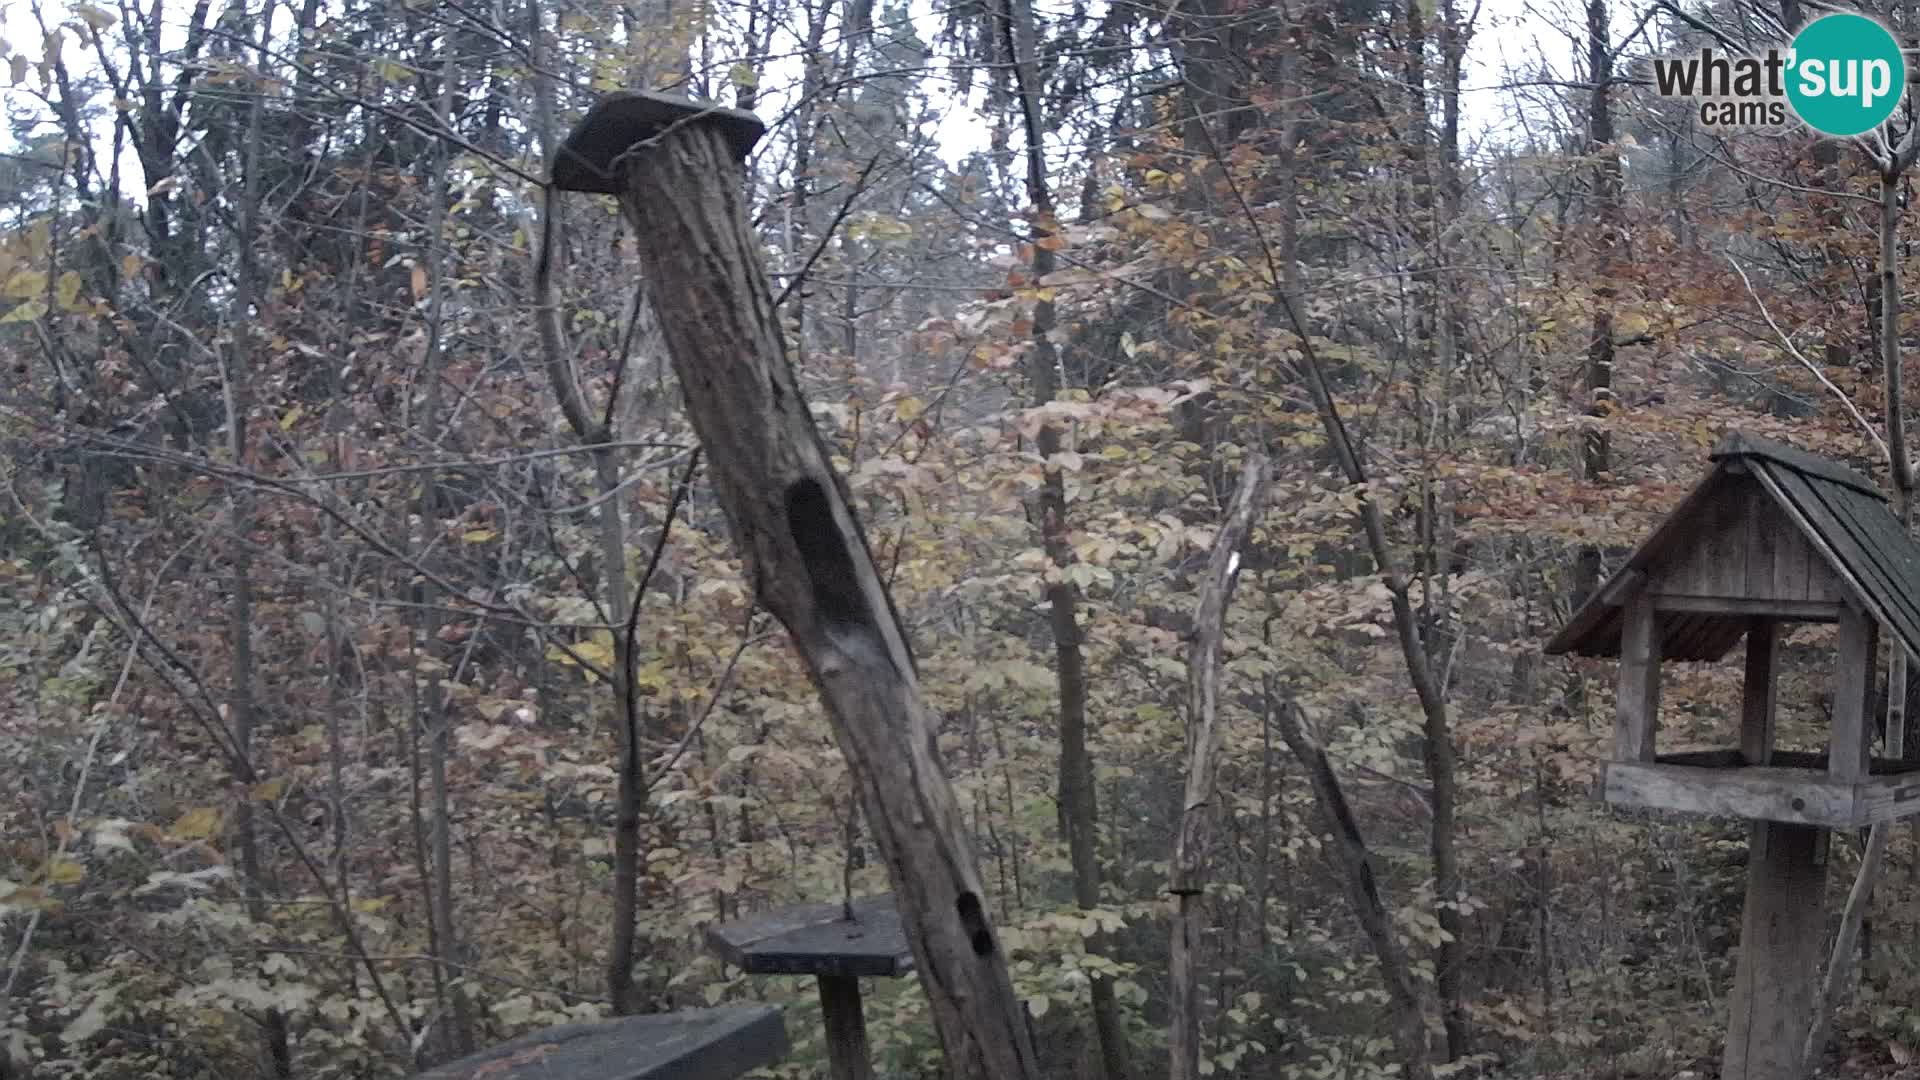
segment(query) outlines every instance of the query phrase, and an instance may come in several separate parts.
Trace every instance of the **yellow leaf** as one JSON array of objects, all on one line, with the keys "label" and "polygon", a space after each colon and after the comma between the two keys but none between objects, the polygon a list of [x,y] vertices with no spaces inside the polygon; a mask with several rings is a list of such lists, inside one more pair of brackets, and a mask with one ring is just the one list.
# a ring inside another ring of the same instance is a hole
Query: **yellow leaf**
[{"label": "yellow leaf", "polygon": [[286,789],[288,783],[282,778],[273,778],[254,785],[250,791],[250,796],[254,801],[265,802],[271,802],[279,799]]},{"label": "yellow leaf", "polygon": [[18,305],[0,319],[0,324],[34,321],[44,315],[48,310],[46,304],[39,300],[29,300]]},{"label": "yellow leaf", "polygon": [[304,406],[296,405],[280,418],[279,425],[282,431],[289,431],[304,416]]},{"label": "yellow leaf", "polygon": [[918,418],[926,412],[926,404],[917,397],[907,397],[899,400],[895,407],[897,418],[903,422],[910,422]]},{"label": "yellow leaf", "polygon": [[604,668],[610,666],[614,659],[614,651],[610,643],[598,640],[591,640],[574,645],[574,652],[582,659],[598,667]]},{"label": "yellow leaf", "polygon": [[489,528],[478,528],[464,532],[461,537],[462,542],[473,544],[484,543],[494,540],[498,534],[496,530]]},{"label": "yellow leaf", "polygon": [[57,858],[48,863],[46,870],[46,879],[49,883],[57,885],[68,885],[77,883],[85,878],[85,869],[79,863],[69,859]]},{"label": "yellow leaf", "polygon": [[390,82],[403,82],[410,78],[412,73],[406,66],[389,59],[383,58],[374,61],[374,71],[383,79]]},{"label": "yellow leaf", "polygon": [[82,283],[81,275],[73,270],[61,274],[56,285],[56,302],[62,311],[74,311]]},{"label": "yellow leaf", "polygon": [[210,837],[219,830],[221,817],[217,809],[210,807],[200,807],[188,811],[178,818],[169,831],[169,836],[177,840],[201,840]]},{"label": "yellow leaf", "polygon": [[120,265],[123,276],[129,278],[138,277],[143,267],[143,261],[138,254],[128,254],[122,258]]},{"label": "yellow leaf", "polygon": [[7,298],[22,299],[34,298],[45,291],[48,276],[44,271],[24,270],[11,275],[5,283],[4,294]]}]

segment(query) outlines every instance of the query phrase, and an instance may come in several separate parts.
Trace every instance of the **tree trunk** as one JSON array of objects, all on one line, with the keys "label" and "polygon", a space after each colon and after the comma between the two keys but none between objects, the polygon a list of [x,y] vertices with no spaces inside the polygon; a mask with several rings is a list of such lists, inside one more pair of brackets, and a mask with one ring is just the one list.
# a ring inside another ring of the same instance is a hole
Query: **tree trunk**
[{"label": "tree trunk", "polygon": [[1254,453],[1243,467],[1240,483],[1212,549],[1196,612],[1188,665],[1187,768],[1182,812],[1173,854],[1169,890],[1178,900],[1171,933],[1169,973],[1172,1018],[1169,1033],[1170,1080],[1198,1080],[1201,1024],[1197,957],[1204,925],[1202,912],[1207,872],[1206,855],[1214,815],[1215,771],[1222,736],[1217,720],[1227,616],[1241,563],[1240,547],[1260,518],[1270,477],[1267,458]]},{"label": "tree trunk", "polygon": [[[264,118],[263,94],[257,90],[250,96],[239,233],[239,258],[224,383],[228,455],[235,468],[248,467],[248,419],[252,406],[252,309],[259,299],[259,269],[255,253],[259,238],[262,193],[260,177]],[[232,551],[228,626],[231,654],[231,687],[227,717],[241,770],[250,775],[256,772],[253,744],[257,721],[254,685],[256,675],[252,638],[254,610],[251,534],[255,526],[252,493],[246,485],[234,485],[229,489]],[[243,891],[249,920],[266,932],[271,922],[264,898],[264,874],[252,796],[240,798],[234,815]],[[265,1010],[263,1028],[272,1075],[285,1080],[293,1074],[287,1019],[279,1009]],[[272,17],[272,0],[262,6],[258,31],[263,55]]]},{"label": "tree trunk", "polygon": [[1320,818],[1333,840],[1329,856],[1340,875],[1349,904],[1374,950],[1393,1013],[1393,1038],[1411,1080],[1432,1080],[1433,1072],[1427,1056],[1426,1010],[1421,992],[1392,925],[1392,917],[1379,894],[1368,851],[1325,751],[1306,735],[1293,701],[1280,701],[1272,711],[1274,721],[1292,752],[1306,769]]},{"label": "tree trunk", "polygon": [[672,124],[629,150],[622,206],[635,225],[646,279],[656,288],[656,313],[715,487],[761,604],[787,627],[824,702],[881,850],[950,1072],[962,1080],[1028,1080],[1039,1074],[1025,1018],[989,917],[971,838],[937,755],[909,644],[840,479],[793,375],[743,201],[740,154],[728,140],[724,121],[693,119]]},{"label": "tree trunk", "polygon": [[[639,880],[642,869],[642,826],[645,791],[632,672],[632,609],[640,598],[630,595],[626,575],[626,520],[617,494],[620,464],[609,444],[616,440],[614,418],[620,414],[617,400],[609,399],[603,422],[592,416],[569,361],[570,353],[560,321],[552,276],[559,237],[559,205],[550,197],[542,212],[541,249],[535,268],[534,288],[544,365],[556,399],[576,440],[591,448],[599,493],[598,520],[604,613],[614,632],[614,668],[608,681],[613,690],[612,717],[617,747],[612,916],[606,968],[608,991],[615,1015],[636,1015],[642,1006],[634,979],[638,932]],[[552,88],[544,72],[545,34],[538,4],[531,4],[528,19],[529,54],[533,59],[536,105],[535,129],[550,169],[555,160],[555,120]],[[636,293],[632,318],[637,322],[649,313],[649,298]],[[623,374],[630,358],[622,354],[619,362]]]},{"label": "tree trunk", "polygon": [[[603,446],[592,453],[601,502],[598,510],[604,604],[614,637],[614,669],[609,680],[613,695],[611,720],[616,729],[617,771],[613,853],[613,924],[607,961],[607,981],[615,1015],[636,1015],[642,1006],[634,979],[638,937],[639,885],[644,866],[642,829],[645,792],[638,706],[634,696],[633,607],[641,598],[629,595],[626,571],[626,524],[618,496],[619,468],[612,451]],[[633,314],[638,319],[646,302],[643,298]],[[600,433],[610,442],[616,434],[610,429]],[[580,433],[585,442],[593,433]]]},{"label": "tree trunk", "polygon": [[[1435,977],[1446,1035],[1446,1061],[1453,1062],[1467,1055],[1467,1037],[1463,999],[1462,929],[1458,911],[1459,885],[1454,835],[1456,793],[1450,726],[1443,706],[1424,709],[1423,762],[1433,794],[1433,816],[1430,824],[1429,849],[1434,881],[1435,915],[1442,932],[1434,953]],[[1429,150],[1425,47],[1427,36],[1422,0],[1408,0],[1406,7],[1407,36],[1406,77],[1412,101],[1408,138],[1419,217],[1417,227],[1432,234],[1435,257],[1444,258],[1448,247],[1440,243],[1440,234],[1453,216],[1441,220],[1434,214],[1437,179]],[[1428,370],[1450,374],[1455,368],[1454,314],[1445,272],[1430,266],[1423,282],[1427,345],[1433,347]],[[1421,504],[1422,531],[1431,556],[1436,512],[1429,480]],[[1429,585],[1441,569],[1436,558],[1429,558],[1418,572]],[[1424,661],[1428,646],[1438,635],[1422,632],[1416,642]],[[1435,417],[1421,417],[1420,426],[1427,431],[1444,421],[1444,409]],[[1421,613],[1429,620],[1437,613],[1430,593]],[[1457,104],[1448,118],[1455,127],[1448,133],[1457,139]],[[1441,172],[1452,166],[1443,149]],[[1444,192],[1440,202],[1452,211]]]},{"label": "tree trunk", "polygon": [[[1101,902],[1096,792],[1093,765],[1087,744],[1086,671],[1077,607],[1079,591],[1064,574],[1073,561],[1063,475],[1053,459],[1063,448],[1060,426],[1047,422],[1036,432],[1036,449],[1043,463],[1043,482],[1036,501],[1042,544],[1055,569],[1045,592],[1055,650],[1059,705],[1058,785],[1060,816],[1069,850],[1074,899],[1081,910],[1097,909]],[[1034,238],[1030,267],[1034,283],[1041,283],[1057,268],[1053,242],[1059,227],[1045,159],[1045,136],[1035,39],[1037,32],[1030,0],[1005,0],[1000,15],[1017,88],[1026,144],[1026,190],[1034,211]],[[1090,979],[1089,990],[1102,1074],[1108,1080],[1126,1080],[1129,1052],[1111,979],[1097,974]],[[1052,402],[1058,393],[1059,361],[1053,338],[1057,318],[1053,302],[1042,298],[1034,303],[1028,370],[1031,399],[1036,406]],[[1104,934],[1094,933],[1083,940],[1088,955],[1106,957],[1108,950]]]},{"label": "tree trunk", "polygon": [[[1896,510],[1904,530],[1911,527],[1913,476],[1905,438],[1902,358],[1898,324],[1900,314],[1898,228],[1900,175],[1912,160],[1903,153],[1892,158],[1881,178],[1879,208],[1879,340],[1885,382],[1886,440]],[[1857,942],[1874,890],[1884,869],[1890,821],[1872,825],[1856,876],[1850,889],[1818,996],[1804,1056],[1810,1066],[1816,1066],[1826,1043],[1833,1012],[1843,1004],[1850,993]],[[1884,755],[1898,761],[1904,754],[1909,657],[1896,636],[1891,643]]]},{"label": "tree trunk", "polygon": [[[1595,160],[1592,187],[1595,229],[1594,301],[1586,363],[1587,413],[1593,423],[1584,440],[1582,462],[1586,481],[1597,484],[1611,469],[1611,448],[1607,424],[1617,401],[1613,388],[1615,354],[1614,305],[1614,249],[1620,238],[1619,207],[1622,178],[1620,163],[1613,145],[1616,136],[1611,106],[1612,55],[1607,0],[1587,0],[1588,71],[1592,86],[1589,99],[1586,150]],[[1598,545],[1582,545],[1577,558],[1573,602],[1577,607],[1600,585],[1602,553]]]}]

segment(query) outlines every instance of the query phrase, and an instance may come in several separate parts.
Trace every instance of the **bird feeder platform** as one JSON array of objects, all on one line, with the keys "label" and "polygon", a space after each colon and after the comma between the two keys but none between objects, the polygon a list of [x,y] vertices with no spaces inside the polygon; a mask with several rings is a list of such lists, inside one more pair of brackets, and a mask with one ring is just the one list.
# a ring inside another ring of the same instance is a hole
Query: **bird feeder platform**
[{"label": "bird feeder platform", "polygon": [[778,1062],[790,1049],[782,1017],[778,1009],[764,1006],[735,1006],[674,1012],[547,1028],[425,1073],[421,1080],[716,1080],[731,1080],[755,1069]]},{"label": "bird feeder platform", "polygon": [[654,141],[677,127],[697,121],[718,124],[732,152],[744,160],[765,131],[765,124],[752,113],[672,95],[643,91],[621,91],[604,95],[589,111],[558,148],[549,179],[557,190],[616,195],[624,193],[623,158],[638,145]]},{"label": "bird feeder platform", "polygon": [[1920,764],[1871,758],[1868,776],[1850,782],[1826,776],[1826,755],[1775,750],[1767,766],[1749,766],[1739,750],[1715,750],[1658,755],[1653,763],[1611,762],[1604,765],[1601,786],[1604,799],[1609,804],[1842,829],[1861,828],[1904,817],[1920,809]]},{"label": "bird feeder platform", "polygon": [[912,973],[914,962],[893,897],[888,894],[857,900],[850,905],[829,903],[779,909],[741,921],[709,928],[705,933],[710,949],[748,974],[814,975],[817,980],[827,1035],[832,1080],[870,1080],[872,1073],[859,986],[860,977],[896,977]]}]

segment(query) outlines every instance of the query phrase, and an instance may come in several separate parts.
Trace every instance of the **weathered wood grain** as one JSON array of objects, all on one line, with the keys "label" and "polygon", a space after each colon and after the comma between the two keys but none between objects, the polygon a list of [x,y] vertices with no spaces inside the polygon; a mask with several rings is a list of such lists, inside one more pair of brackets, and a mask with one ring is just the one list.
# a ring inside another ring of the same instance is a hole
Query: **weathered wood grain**
[{"label": "weathered wood grain", "polygon": [[1746,643],[1741,725],[1741,755],[1745,765],[1766,765],[1773,749],[1776,712],[1776,700],[1774,672],[1777,641],[1777,623],[1764,619],[1754,619],[1749,626]]},{"label": "weathered wood grain", "polygon": [[1652,761],[1654,757],[1660,684],[1660,642],[1654,609],[1650,598],[1643,592],[1629,599],[1625,609],[1620,662],[1617,678],[1614,761]]},{"label": "weathered wood grain", "polygon": [[1828,752],[1828,770],[1833,779],[1850,782],[1865,777],[1868,771],[1869,741],[1872,733],[1870,712],[1877,652],[1877,621],[1850,606],[1843,612],[1839,626],[1839,645],[1834,672],[1835,692]]},{"label": "weathered wood grain", "polygon": [[1215,816],[1216,776],[1222,736],[1218,705],[1223,679],[1227,613],[1235,591],[1243,548],[1265,507],[1271,469],[1265,455],[1252,454],[1242,468],[1237,489],[1214,542],[1195,615],[1194,634],[1188,657],[1188,695],[1186,780],[1169,875],[1169,890],[1176,898],[1169,952],[1170,1013],[1169,1026],[1170,1080],[1192,1080],[1200,1075],[1202,1002],[1200,996],[1204,898],[1208,853]]},{"label": "weathered wood grain", "polygon": [[852,506],[792,370],[745,201],[740,157],[725,117],[688,102],[685,116],[614,158],[626,170],[620,203],[635,230],[644,275],[691,422],[708,458],[708,472],[759,602],[786,627],[823,700],[883,858],[949,1071],[962,1080],[1028,1080],[1038,1072],[1026,1019],[991,921],[970,833],[937,755],[912,653]]},{"label": "weathered wood grain", "polygon": [[1769,766],[1744,766],[1741,750],[1713,750],[1661,755],[1654,763],[1609,762],[1604,766],[1600,793],[1609,804],[1703,815],[1777,821],[1840,829],[1859,828],[1920,814],[1920,765],[1877,758],[1870,763],[1871,776],[1851,783],[1833,779],[1824,771],[1825,754],[1773,750]]},{"label": "weathered wood grain", "polygon": [[1651,593],[1652,601],[1656,612],[1720,615],[1735,618],[1763,617],[1785,621],[1818,622],[1837,622],[1844,603],[1837,601],[1784,600]]},{"label": "weathered wood grain", "polygon": [[1729,1028],[1721,1072],[1722,1080],[1805,1080],[1804,1045],[1825,929],[1823,910],[1828,832],[1821,828],[1758,821],[1751,828],[1746,899],[1735,983],[1729,1002]]},{"label": "weathered wood grain", "polygon": [[828,1051],[830,1080],[873,1080],[874,1075],[858,979],[850,976],[824,975],[817,979]]},{"label": "weathered wood grain", "polygon": [[778,1009],[764,1006],[739,1006],[682,1011],[547,1028],[425,1073],[420,1080],[727,1080],[781,1060],[789,1048],[784,1022]]},{"label": "weathered wood grain", "polygon": [[708,927],[704,934],[712,951],[749,974],[892,977],[912,973],[913,958],[894,899],[890,894],[853,901],[853,921],[846,920],[846,904],[826,903],[782,908],[731,923]]},{"label": "weathered wood grain", "polygon": [[1725,769],[1658,763],[1610,762],[1604,767],[1603,790],[1607,803],[1689,813],[1833,827],[1852,827],[1856,813],[1856,793],[1854,784],[1836,781],[1817,771],[1761,766]]}]

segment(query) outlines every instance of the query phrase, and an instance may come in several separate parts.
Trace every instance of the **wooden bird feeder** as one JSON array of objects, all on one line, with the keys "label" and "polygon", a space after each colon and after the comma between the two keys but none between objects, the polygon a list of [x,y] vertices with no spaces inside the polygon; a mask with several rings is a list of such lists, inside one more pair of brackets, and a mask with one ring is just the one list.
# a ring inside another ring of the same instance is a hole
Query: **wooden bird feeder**
[{"label": "wooden bird feeder", "polygon": [[[1742,941],[1722,1076],[1728,1080],[1800,1080],[1824,926],[1822,906],[1828,830],[1864,826],[1920,813],[1920,767],[1870,756],[1878,633],[1883,625],[1911,655],[1920,655],[1920,552],[1872,483],[1837,463],[1774,442],[1735,433],[1712,452],[1713,470],[1546,646],[1545,652],[1619,658],[1613,750],[1600,786],[1607,803],[1753,820]],[[1720,660],[1745,639],[1745,680],[1738,749],[1656,754],[1661,660]],[[1781,623],[1838,623],[1839,637],[1831,726],[1824,754],[1775,751],[1775,658]]]},{"label": "wooden bird feeder", "polygon": [[859,985],[860,977],[897,977],[914,972],[912,954],[892,895],[882,895],[844,904],[836,903],[784,908],[705,931],[711,950],[749,974],[815,975],[826,1029],[831,1080],[870,1080],[873,1076]]},{"label": "wooden bird feeder", "polygon": [[789,1049],[780,1011],[767,1006],[728,1006],[551,1027],[427,1072],[421,1080],[732,1080],[752,1070],[777,1062]]}]

